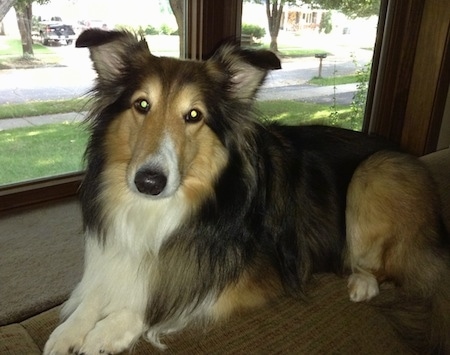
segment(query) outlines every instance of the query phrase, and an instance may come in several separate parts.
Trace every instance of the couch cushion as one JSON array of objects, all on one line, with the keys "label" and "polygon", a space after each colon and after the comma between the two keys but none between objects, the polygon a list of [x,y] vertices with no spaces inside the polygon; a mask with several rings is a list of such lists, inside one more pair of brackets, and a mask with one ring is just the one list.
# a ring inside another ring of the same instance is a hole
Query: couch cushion
[{"label": "couch cushion", "polygon": [[18,322],[62,303],[67,297],[81,278],[83,265],[84,251],[81,215],[77,199],[69,199],[55,203],[14,213],[0,217],[0,308],[0,325]]},{"label": "couch cushion", "polygon": [[[164,354],[245,354],[252,353],[339,354],[409,354],[408,349],[396,336],[390,325],[377,309],[366,303],[351,303],[347,295],[346,280],[335,275],[322,274],[316,276],[312,283],[306,300],[284,297],[265,308],[239,315],[206,330],[192,328],[181,333],[162,339],[169,349]],[[46,340],[58,322],[58,307],[31,318],[14,327],[18,330],[17,337],[21,336],[28,342],[31,337],[39,349],[43,349]],[[134,350],[133,354],[141,355],[162,353],[147,342],[141,341]],[[15,354],[6,350],[5,354]]]},{"label": "couch cushion", "polygon": [[19,324],[11,324],[11,325],[0,327],[0,354],[17,355],[21,355],[28,354],[26,355],[40,354],[41,352],[39,348],[23,326]]}]

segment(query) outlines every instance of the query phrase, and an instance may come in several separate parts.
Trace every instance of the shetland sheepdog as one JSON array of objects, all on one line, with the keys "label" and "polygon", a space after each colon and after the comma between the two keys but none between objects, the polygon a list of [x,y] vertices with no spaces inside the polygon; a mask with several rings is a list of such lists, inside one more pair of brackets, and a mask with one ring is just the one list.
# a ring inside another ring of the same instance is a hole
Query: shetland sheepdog
[{"label": "shetland sheepdog", "polygon": [[449,274],[448,235],[443,226],[439,200],[430,174],[417,159],[397,151],[384,141],[358,132],[322,126],[286,126],[262,122],[254,106],[255,96],[268,71],[280,68],[280,61],[273,52],[244,50],[230,44],[221,46],[211,58],[203,62],[153,56],[145,41],[128,32],[93,29],[81,33],[76,47],[88,47],[97,76],[89,119],[90,138],[86,152],[86,175],[80,191],[86,241],[84,276],[62,309],[63,322],[54,330],[45,347],[44,354],[114,354],[129,349],[142,336],[158,347],[163,347],[161,336],[181,330],[190,323],[218,321],[237,311],[262,306],[270,300],[283,294],[301,295],[310,276],[316,272],[348,272],[349,298],[356,302],[369,300],[379,294],[379,282],[391,281],[407,294],[433,301],[435,311],[422,326],[426,339],[428,330],[434,337],[423,349],[449,351],[448,314],[441,313],[448,299],[438,290]]}]

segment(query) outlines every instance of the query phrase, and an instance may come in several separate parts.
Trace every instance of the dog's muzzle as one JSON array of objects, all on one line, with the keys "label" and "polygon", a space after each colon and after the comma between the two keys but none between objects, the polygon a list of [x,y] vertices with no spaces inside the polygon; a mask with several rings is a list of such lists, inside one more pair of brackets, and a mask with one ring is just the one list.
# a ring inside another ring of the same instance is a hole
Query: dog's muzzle
[{"label": "dog's muzzle", "polygon": [[161,171],[146,167],[147,168],[142,168],[135,173],[134,183],[137,189],[140,193],[148,195],[157,196],[165,189],[167,182],[167,178],[165,174]]}]

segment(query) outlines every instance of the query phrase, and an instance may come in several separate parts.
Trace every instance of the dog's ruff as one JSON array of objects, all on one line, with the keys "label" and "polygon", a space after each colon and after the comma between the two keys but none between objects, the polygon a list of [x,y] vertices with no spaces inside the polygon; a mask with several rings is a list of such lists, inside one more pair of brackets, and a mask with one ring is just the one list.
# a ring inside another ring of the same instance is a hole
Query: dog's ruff
[{"label": "dog's ruff", "polygon": [[[163,349],[161,336],[181,330],[191,323],[205,323],[223,319],[238,310],[263,306],[269,300],[286,292],[299,295],[313,272],[351,272],[347,283],[351,301],[367,301],[379,294],[379,282],[392,281],[407,293],[448,307],[439,295],[439,284],[447,281],[443,275],[448,274],[447,232],[442,227],[439,202],[430,174],[415,158],[395,151],[388,143],[361,133],[321,126],[290,127],[263,123],[253,108],[254,98],[268,71],[281,67],[278,58],[270,51],[247,51],[231,45],[222,46],[211,59],[201,62],[155,57],[150,53],[146,42],[127,32],[92,30],[81,33],[77,47],[88,47],[98,76],[93,92],[93,104],[88,121],[91,135],[86,153],[86,175],[80,191],[86,241],[84,277],[62,309],[63,322],[54,330],[45,346],[44,355],[117,353],[130,349],[141,336]],[[423,330],[439,334],[427,348],[448,349],[448,322],[433,313]]]}]

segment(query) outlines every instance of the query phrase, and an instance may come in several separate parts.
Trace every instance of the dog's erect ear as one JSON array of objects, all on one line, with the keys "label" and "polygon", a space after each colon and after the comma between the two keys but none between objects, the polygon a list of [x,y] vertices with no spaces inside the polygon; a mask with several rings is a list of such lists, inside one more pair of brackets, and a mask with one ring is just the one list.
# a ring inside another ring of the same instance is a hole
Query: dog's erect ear
[{"label": "dog's erect ear", "polygon": [[219,48],[210,61],[217,63],[224,69],[229,77],[229,88],[232,96],[241,99],[246,100],[253,99],[258,89],[266,77],[268,70],[281,69],[281,64],[279,59],[273,52],[266,50],[252,50],[242,49],[236,46],[230,45],[226,45]]},{"label": "dog's erect ear", "polygon": [[76,42],[76,47],[88,47],[91,54],[91,59],[94,63],[94,67],[98,74],[100,79],[111,81],[119,75],[129,64],[131,57],[134,60],[138,59],[140,55],[149,55],[150,51],[145,40],[140,40],[132,33],[125,31],[106,31],[99,29],[88,29],[81,33]]}]

